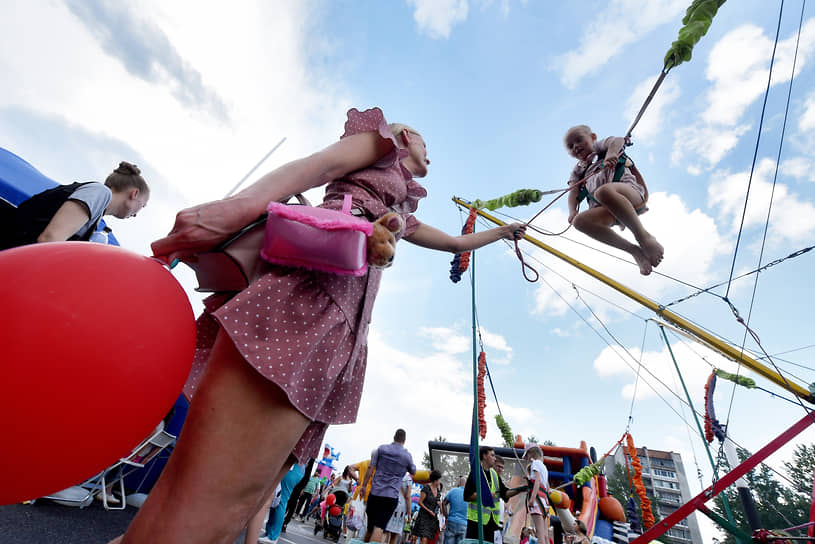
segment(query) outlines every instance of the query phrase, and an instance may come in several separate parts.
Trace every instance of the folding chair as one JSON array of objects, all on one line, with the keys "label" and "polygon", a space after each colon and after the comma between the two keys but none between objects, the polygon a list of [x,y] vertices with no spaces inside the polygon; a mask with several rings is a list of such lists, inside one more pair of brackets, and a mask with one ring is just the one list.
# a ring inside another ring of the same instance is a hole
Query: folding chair
[{"label": "folding chair", "polygon": [[[80,486],[72,486],[72,487],[62,490],[47,496],[41,497],[41,499],[48,499],[65,506],[78,507],[81,509],[86,507],[93,502],[93,493],[87,489]],[[39,499],[29,501],[32,505]]]},{"label": "folding chair", "polygon": [[[137,469],[142,468],[166,448],[175,442],[176,436],[165,431],[162,426],[132,450],[131,454],[121,459],[94,477],[82,484],[82,486],[101,496],[103,505],[106,510],[124,510],[126,506],[124,480],[126,476]],[[117,471],[112,483],[114,487],[118,483],[121,504],[117,506],[108,503],[107,487],[108,483],[107,476],[114,471]]]}]

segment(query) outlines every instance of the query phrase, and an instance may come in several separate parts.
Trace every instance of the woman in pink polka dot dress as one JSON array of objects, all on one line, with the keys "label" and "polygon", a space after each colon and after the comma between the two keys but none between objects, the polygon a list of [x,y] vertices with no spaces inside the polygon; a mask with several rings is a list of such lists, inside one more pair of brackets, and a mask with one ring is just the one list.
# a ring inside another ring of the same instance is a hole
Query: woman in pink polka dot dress
[{"label": "woman in pink polka dot dress", "polygon": [[[367,330],[382,271],[371,268],[364,277],[343,276],[297,268],[268,265],[263,274],[237,296],[212,296],[199,323],[197,354],[185,393],[192,398],[186,422],[174,452],[156,486],[122,539],[126,543],[196,542],[231,543],[273,490],[292,463],[316,456],[328,425],[354,422],[365,375]],[[450,236],[417,220],[412,214],[427,191],[412,178],[426,176],[429,162],[423,137],[407,125],[388,125],[380,108],[362,111],[350,109],[341,140],[324,150],[276,169],[236,196],[180,211],[170,235],[152,244],[156,256],[186,259],[213,247],[258,217],[269,203],[323,184],[327,187],[322,207],[340,209],[344,195],[351,194],[354,206],[372,221],[391,211],[399,212],[406,223],[402,238],[426,248],[454,252],[478,248],[495,241],[522,236],[524,229],[519,223],[463,236]]]}]

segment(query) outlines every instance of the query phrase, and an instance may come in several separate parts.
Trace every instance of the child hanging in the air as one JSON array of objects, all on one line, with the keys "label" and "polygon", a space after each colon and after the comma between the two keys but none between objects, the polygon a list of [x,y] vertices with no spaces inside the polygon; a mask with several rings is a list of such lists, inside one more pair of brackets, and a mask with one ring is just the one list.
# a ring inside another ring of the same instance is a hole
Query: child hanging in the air
[{"label": "child hanging in the air", "polygon": [[[599,241],[632,254],[639,267],[641,274],[648,275],[662,260],[664,251],[662,246],[643,226],[638,217],[638,213],[644,213],[648,194],[642,177],[632,172],[633,163],[618,166],[618,160],[624,145],[624,138],[610,137],[600,141],[587,125],[578,125],[569,129],[563,140],[570,155],[579,160],[570,177],[569,184],[573,186],[569,193],[569,221],[579,231]],[[611,229],[617,223],[630,229],[638,244],[633,244]],[[583,186],[589,205],[588,209],[578,213],[578,206]]]}]

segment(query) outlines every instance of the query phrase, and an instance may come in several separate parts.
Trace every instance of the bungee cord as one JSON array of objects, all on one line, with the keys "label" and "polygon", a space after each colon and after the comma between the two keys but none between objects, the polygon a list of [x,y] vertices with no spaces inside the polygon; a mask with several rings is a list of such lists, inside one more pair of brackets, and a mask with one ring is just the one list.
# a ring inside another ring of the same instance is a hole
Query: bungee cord
[{"label": "bungee cord", "polygon": [[776,32],[770,63],[766,87],[764,95],[754,150],[741,219],[733,256],[728,284],[724,297],[726,300],[729,294],[737,257],[739,247],[744,225],[754,171],[758,153],[766,107],[772,80],[772,75],[777,47],[780,35],[780,30],[784,4],[784,0],[781,0]]},{"label": "bungee cord", "polygon": [[704,293],[710,294],[718,298],[724,299],[724,297],[715,293],[709,292],[713,289],[745,277],[762,272],[789,259],[797,257],[806,253],[815,248],[815,246],[808,246],[808,247],[798,250],[790,254],[785,257],[779,258],[753,270],[703,289],[701,289],[682,298],[676,300],[665,305],[665,307],[669,307],[695,297]]},{"label": "bungee cord", "polygon": [[[780,160],[782,153],[792,89],[795,78],[795,71],[804,16],[805,2],[802,3],[795,49],[786,99],[785,110],[779,142],[771,193],[766,217],[758,260],[759,268],[763,257],[770,220]],[[777,28],[762,111],[747,191],[745,197],[745,203],[731,269],[731,279],[735,264],[738,247],[746,214],[753,172],[758,151],[765,108],[771,84],[775,54],[779,37],[784,4],[781,0]],[[727,298],[730,288],[730,281],[724,299],[730,306],[739,323],[745,326],[745,330],[742,342],[742,354],[749,332],[763,353],[767,356],[767,360],[786,384],[790,385],[787,379],[764,348],[757,334],[751,329],[749,325],[756,296],[759,276],[756,274],[754,282],[746,321],[741,318],[733,305]],[[730,420],[736,387],[732,387],[726,422]],[[815,416],[803,403],[800,398],[795,397],[806,414],[815,421]],[[741,358],[738,362],[738,372],[741,372]]]},{"label": "bungee cord", "polygon": [[640,354],[632,395],[632,398],[629,410],[628,418],[626,426],[626,434],[630,429],[633,420],[633,411],[636,398],[642,365],[642,358],[644,354],[644,347],[648,328],[649,320],[646,320],[643,329],[643,335],[641,343]]}]

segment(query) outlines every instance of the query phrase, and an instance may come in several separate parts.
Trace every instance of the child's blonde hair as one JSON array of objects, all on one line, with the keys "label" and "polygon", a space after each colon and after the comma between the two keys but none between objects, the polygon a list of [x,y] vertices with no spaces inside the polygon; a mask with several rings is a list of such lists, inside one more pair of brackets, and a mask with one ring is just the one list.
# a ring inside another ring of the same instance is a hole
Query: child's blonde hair
[{"label": "child's blonde hair", "polygon": [[563,142],[567,149],[569,149],[569,141],[571,137],[577,134],[583,134],[589,136],[593,133],[592,129],[588,126],[584,124],[580,124],[572,127],[568,129],[564,137]]},{"label": "child's blonde hair", "polygon": [[537,459],[543,459],[543,454],[542,450],[538,445],[533,445],[526,450],[524,454],[524,458]]},{"label": "child's blonde hair", "polygon": [[399,138],[399,136],[402,132],[406,131],[413,134],[420,135],[418,131],[409,126],[405,124],[399,123],[392,123],[388,125],[388,126],[401,148],[402,142]]}]

